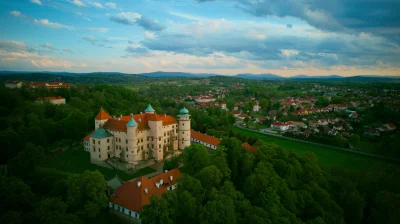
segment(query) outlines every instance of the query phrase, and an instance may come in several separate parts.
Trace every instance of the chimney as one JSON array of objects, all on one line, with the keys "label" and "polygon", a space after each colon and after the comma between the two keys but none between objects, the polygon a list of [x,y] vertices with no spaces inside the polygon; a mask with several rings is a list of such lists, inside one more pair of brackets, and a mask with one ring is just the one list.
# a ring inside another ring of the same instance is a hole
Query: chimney
[{"label": "chimney", "polygon": [[139,118],[138,121],[141,122],[141,118]]},{"label": "chimney", "polygon": [[166,172],[168,172],[168,170],[163,171]]},{"label": "chimney", "polygon": [[144,190],[146,194],[148,193],[148,189],[146,187]]},{"label": "chimney", "polygon": [[161,179],[160,182],[161,186],[163,183],[163,179]]},{"label": "chimney", "polygon": [[122,118],[122,115],[119,116]]},{"label": "chimney", "polygon": [[139,113],[142,115],[142,112]]},{"label": "chimney", "polygon": [[142,186],[141,185],[141,181],[138,181],[137,184],[138,187]]},{"label": "chimney", "polygon": [[172,181],[173,180],[173,176],[170,176],[170,180]]},{"label": "chimney", "polygon": [[[160,184],[158,182],[157,184],[156,182],[156,186],[158,189]],[[146,191],[146,193],[147,193],[147,192]]]}]

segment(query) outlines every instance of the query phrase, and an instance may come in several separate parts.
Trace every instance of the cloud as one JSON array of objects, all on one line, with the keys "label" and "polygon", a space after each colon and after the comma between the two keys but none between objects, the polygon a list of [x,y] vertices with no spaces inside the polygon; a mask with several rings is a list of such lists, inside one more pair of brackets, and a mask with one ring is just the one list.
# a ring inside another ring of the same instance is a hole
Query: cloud
[{"label": "cloud", "polygon": [[29,1],[35,4],[42,5],[41,1],[39,0],[31,0]]},{"label": "cloud", "polygon": [[23,51],[32,52],[33,50],[34,49],[27,46],[26,46],[24,42],[14,41],[0,41],[0,49],[6,51],[20,52]]},{"label": "cloud", "polygon": [[82,39],[90,43],[95,46],[110,48],[113,48],[110,46],[106,44],[111,43],[111,41],[107,39],[97,39],[92,36],[81,36]]},{"label": "cloud", "polygon": [[146,48],[139,45],[132,44],[126,48],[125,51],[131,54],[145,54],[149,52],[150,51]]},{"label": "cloud", "polygon": [[144,16],[140,14],[133,12],[122,12],[116,15],[115,15],[110,18],[111,21],[125,25],[137,25],[147,30],[154,31],[160,31],[166,28],[165,27],[164,25],[159,23],[150,17]]},{"label": "cloud", "polygon": [[79,16],[82,16],[82,13],[81,12],[77,12],[75,13]]},{"label": "cloud", "polygon": [[25,17],[25,14],[24,16],[21,12],[17,11],[11,11],[10,14],[16,17]]},{"label": "cloud", "polygon": [[88,31],[100,32],[104,32],[102,33],[107,32],[108,32],[108,28],[87,28]]},{"label": "cloud", "polygon": [[52,51],[57,50],[57,49],[50,44],[48,43],[44,43],[46,44],[40,45],[40,47],[49,49],[50,50],[54,50]]},{"label": "cloud", "polygon": [[150,39],[153,38],[154,38],[154,34],[147,31],[145,31],[145,37]]},{"label": "cloud", "polygon": [[151,18],[149,17],[142,16],[141,18],[137,20],[137,24],[147,30],[156,31],[160,31],[164,29],[165,29],[165,27],[164,25],[157,22]]},{"label": "cloud", "polygon": [[293,24],[287,24],[286,27],[289,28],[293,28]]},{"label": "cloud", "polygon": [[77,6],[81,7],[85,7],[86,6],[82,1],[78,0],[69,0],[69,2]]},{"label": "cloud", "polygon": [[90,4],[95,7],[97,8],[101,8],[102,9],[103,8],[102,4],[101,4],[97,2],[91,2]]},{"label": "cloud", "polygon": [[125,25],[134,25],[138,19],[139,19],[143,16],[142,15],[134,12],[121,12],[116,15],[111,17],[110,19],[111,21]]},{"label": "cloud", "polygon": [[72,26],[68,26],[61,24],[52,22],[46,19],[42,19],[40,20],[34,19],[34,23],[40,25],[50,28],[59,29],[66,29],[70,30],[74,28]]},{"label": "cloud", "polygon": [[118,6],[114,3],[112,2],[106,2],[108,3],[104,4],[110,8],[114,9]]},{"label": "cloud", "polygon": [[64,48],[63,51],[67,53],[73,54],[74,52],[68,48]]}]

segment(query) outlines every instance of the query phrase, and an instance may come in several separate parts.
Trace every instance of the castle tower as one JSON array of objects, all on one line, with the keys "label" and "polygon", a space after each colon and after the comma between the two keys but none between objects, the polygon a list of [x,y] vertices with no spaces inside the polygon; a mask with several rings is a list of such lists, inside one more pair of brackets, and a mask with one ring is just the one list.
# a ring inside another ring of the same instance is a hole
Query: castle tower
[{"label": "castle tower", "polygon": [[185,147],[190,146],[190,130],[191,132],[190,123],[190,117],[189,112],[186,108],[182,108],[178,116],[178,148],[179,150],[183,150]]},{"label": "castle tower", "polygon": [[146,109],[145,108],[145,113],[152,114],[156,113],[155,112],[155,111],[149,103]]},{"label": "castle tower", "polygon": [[138,124],[133,117],[133,114],[130,119],[126,125],[127,129],[127,142],[128,152],[125,154],[129,156],[126,158],[125,159],[130,163],[135,163],[137,156],[137,128]]},{"label": "castle tower", "polygon": [[107,121],[107,120],[112,118],[109,114],[104,111],[102,107],[99,112],[95,118],[95,130],[96,130],[102,127]]}]

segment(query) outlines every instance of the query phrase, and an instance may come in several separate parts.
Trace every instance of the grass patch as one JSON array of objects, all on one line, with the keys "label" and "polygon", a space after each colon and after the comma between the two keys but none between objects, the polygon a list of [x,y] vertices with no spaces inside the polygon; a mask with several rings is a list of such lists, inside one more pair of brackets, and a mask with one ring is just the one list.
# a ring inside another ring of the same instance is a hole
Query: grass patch
[{"label": "grass patch", "polygon": [[47,162],[43,167],[48,168],[54,168],[54,169],[70,173],[80,174],[87,170],[93,171],[97,170],[103,174],[106,180],[110,179],[118,175],[122,179],[126,181],[132,179],[136,177],[145,175],[157,171],[149,167],[146,167],[139,170],[133,174],[129,174],[125,172],[120,170],[107,168],[90,163],[90,153],[83,150],[83,146],[80,146],[67,150],[59,155],[54,157]]},{"label": "grass patch", "polygon": [[391,164],[391,162],[385,161],[379,159],[356,154],[349,152],[340,151],[326,147],[284,139],[279,138],[274,136],[265,135],[241,129],[234,127],[234,131],[246,136],[255,137],[260,140],[267,143],[274,143],[284,148],[285,150],[292,151],[301,155],[302,154],[307,151],[315,153],[318,158],[318,163],[323,166],[330,168],[337,167],[343,168],[352,171],[367,171],[379,167],[386,166],[387,164]]},{"label": "grass patch", "polygon": [[123,85],[122,84],[123,88],[137,92],[139,91],[139,88],[134,87],[129,85]]}]

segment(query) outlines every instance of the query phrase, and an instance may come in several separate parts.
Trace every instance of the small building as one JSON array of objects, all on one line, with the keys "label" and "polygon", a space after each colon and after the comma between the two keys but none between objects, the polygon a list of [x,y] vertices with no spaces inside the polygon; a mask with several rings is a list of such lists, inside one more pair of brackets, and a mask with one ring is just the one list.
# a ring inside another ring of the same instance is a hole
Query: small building
[{"label": "small building", "polygon": [[70,84],[69,83],[57,82],[31,82],[29,85],[29,87],[33,89],[40,88],[54,89],[63,88],[70,88]]},{"label": "small building", "polygon": [[253,108],[253,112],[259,112],[260,108],[261,108],[258,102],[256,102],[258,101],[254,102]]},{"label": "small building", "polygon": [[261,116],[260,116],[255,119],[255,123],[263,124],[265,120],[265,118]]},{"label": "small building", "polygon": [[217,147],[220,143],[221,139],[211,136],[192,130],[191,131],[191,142],[201,144],[211,149],[216,150]]},{"label": "small building", "polygon": [[292,127],[292,122],[288,121],[290,122],[274,122],[271,124],[271,128],[280,129],[278,130],[285,131]]},{"label": "small building", "polygon": [[5,87],[8,88],[13,89],[17,88],[21,88],[22,86],[22,81],[6,81],[5,83]]},{"label": "small building", "polygon": [[90,148],[90,138],[94,133],[95,131],[93,130],[90,134],[83,138],[83,140],[84,150],[89,152]]},{"label": "small building", "polygon": [[173,169],[148,179],[144,176],[139,177],[135,181],[131,182],[127,182],[123,183],[120,187],[114,190],[110,198],[109,203],[109,208],[120,212],[132,218],[140,220],[140,214],[144,205],[150,204],[150,197],[154,195],[155,196],[161,198],[164,192],[175,190],[178,184],[177,180],[181,175],[180,169]]},{"label": "small building", "polygon": [[253,155],[256,151],[258,148],[257,146],[252,146],[247,142],[246,142],[242,144],[242,147],[246,149],[249,153]]},{"label": "small building", "polygon": [[65,98],[64,98],[60,96],[52,96],[48,97],[40,97],[35,100],[35,102],[40,104],[43,103],[47,102],[55,105],[59,105],[64,104],[66,103]]}]

